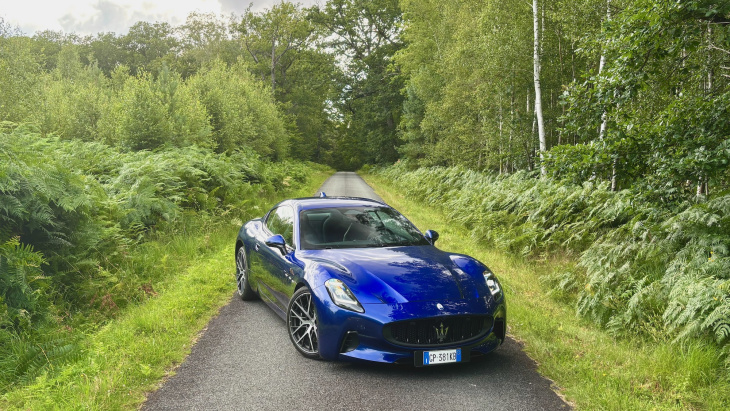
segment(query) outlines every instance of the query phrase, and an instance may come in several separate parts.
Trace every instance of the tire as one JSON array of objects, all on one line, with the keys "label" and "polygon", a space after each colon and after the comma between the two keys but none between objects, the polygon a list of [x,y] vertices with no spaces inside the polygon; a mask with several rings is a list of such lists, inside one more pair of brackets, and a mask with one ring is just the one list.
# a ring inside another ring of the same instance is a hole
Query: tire
[{"label": "tire", "polygon": [[318,321],[316,309],[313,299],[314,298],[308,287],[304,286],[297,290],[293,295],[289,303],[287,311],[287,326],[289,337],[297,351],[306,358],[313,359],[321,359],[319,351]]},{"label": "tire", "polygon": [[251,300],[256,298],[256,294],[251,287],[249,280],[249,269],[245,251],[245,247],[241,246],[236,253],[236,280],[238,293],[242,300]]}]

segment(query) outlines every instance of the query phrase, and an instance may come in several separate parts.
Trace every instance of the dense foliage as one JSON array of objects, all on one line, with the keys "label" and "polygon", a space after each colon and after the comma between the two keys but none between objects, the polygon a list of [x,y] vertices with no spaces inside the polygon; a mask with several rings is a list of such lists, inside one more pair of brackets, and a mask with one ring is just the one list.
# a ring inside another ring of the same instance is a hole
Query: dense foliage
[{"label": "dense foliage", "polygon": [[[195,236],[195,228],[224,214],[240,216],[261,198],[301,184],[313,170],[311,165],[287,160],[312,158],[315,152],[290,147],[290,137],[303,147],[301,132],[328,125],[322,106],[330,84],[297,88],[280,76],[281,89],[292,91],[273,96],[269,86],[257,79],[259,67],[250,65],[236,50],[230,28],[239,27],[239,22],[226,23],[213,16],[193,14],[184,26],[139,22],[124,36],[110,33],[87,37],[42,31],[29,38],[0,20],[0,277],[0,386],[31,381],[38,375],[80,355],[78,340],[86,329],[92,330],[124,310],[154,295],[161,281],[143,252],[149,240],[175,232]],[[309,59],[321,65],[332,67],[330,60]],[[310,120],[293,118],[300,112],[310,113]],[[293,74],[298,68],[291,60],[286,65]]]},{"label": "dense foliage", "polygon": [[[540,1],[538,13],[543,105],[548,153],[544,165],[550,176],[579,184],[594,179],[611,180],[611,189],[631,188],[658,202],[671,202],[726,189],[730,183],[727,171],[730,158],[727,115],[730,108],[730,6],[710,0],[664,1],[581,0],[577,1]],[[395,56],[406,77],[404,114],[402,124],[403,156],[418,165],[462,165],[475,169],[506,173],[537,168],[540,156],[536,126],[533,74],[533,12],[526,2],[461,0],[444,5],[437,1],[403,0],[406,47]]]},{"label": "dense foliage", "polygon": [[[153,272],[139,271],[133,277],[119,278],[129,252],[144,243],[152,232],[163,233],[189,218],[240,210],[264,193],[303,183],[309,172],[307,166],[289,162],[270,163],[251,151],[239,151],[229,154],[216,153],[210,149],[191,146],[154,151],[127,151],[100,143],[44,137],[32,129],[5,123],[0,138],[0,267],[0,336],[3,360],[17,363],[1,367],[0,384],[34,375],[44,366],[52,366],[53,359],[44,360],[43,353],[68,354],[73,344],[55,332],[47,331],[62,326],[84,326],[83,318],[101,320],[116,313],[128,304],[143,300],[153,291],[157,280]],[[35,344],[41,347],[19,356]]]}]

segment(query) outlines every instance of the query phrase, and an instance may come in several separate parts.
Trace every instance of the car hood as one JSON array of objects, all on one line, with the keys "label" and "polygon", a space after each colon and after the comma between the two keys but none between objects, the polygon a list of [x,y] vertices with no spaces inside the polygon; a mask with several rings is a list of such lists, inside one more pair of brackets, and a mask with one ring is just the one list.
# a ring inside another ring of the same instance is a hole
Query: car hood
[{"label": "car hood", "polygon": [[397,303],[440,300],[455,300],[464,298],[458,274],[453,271],[455,267],[449,255],[431,246],[410,246],[408,247],[365,248],[319,250],[307,252],[307,259],[315,263],[332,267],[337,275],[348,285],[362,303]]}]

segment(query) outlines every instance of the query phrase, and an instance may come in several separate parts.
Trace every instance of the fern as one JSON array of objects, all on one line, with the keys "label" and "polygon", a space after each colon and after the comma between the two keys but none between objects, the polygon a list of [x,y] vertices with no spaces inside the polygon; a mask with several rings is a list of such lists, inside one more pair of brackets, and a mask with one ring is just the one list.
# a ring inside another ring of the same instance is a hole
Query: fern
[{"label": "fern", "polygon": [[76,361],[81,358],[82,352],[79,338],[64,332],[42,329],[42,330],[20,338],[16,337],[8,339],[7,343],[2,350],[3,357],[0,361],[1,368],[4,372],[0,374],[0,384],[7,385],[14,383],[28,383],[44,372],[56,369],[70,362]]},{"label": "fern", "polygon": [[[714,308],[706,317],[701,325],[703,329],[711,330],[714,332],[714,336],[718,344],[727,344],[730,340],[730,297],[726,295],[722,299],[718,299],[719,303]],[[727,286],[726,285],[725,289],[728,294]]]},{"label": "fern", "polygon": [[45,261],[40,253],[34,252],[31,245],[21,244],[17,236],[0,245],[0,299],[2,297],[6,320],[18,329],[27,329],[33,320],[39,317],[37,313],[43,301],[37,292],[39,283],[44,277],[40,267]]}]

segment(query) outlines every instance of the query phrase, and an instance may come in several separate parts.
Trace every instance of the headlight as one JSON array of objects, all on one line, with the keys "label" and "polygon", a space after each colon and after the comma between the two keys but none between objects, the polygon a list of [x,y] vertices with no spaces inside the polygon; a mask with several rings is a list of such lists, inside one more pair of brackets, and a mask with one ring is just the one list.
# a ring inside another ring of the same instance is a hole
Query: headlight
[{"label": "headlight", "polygon": [[489,270],[485,270],[484,275],[485,280],[488,287],[491,293],[495,300],[499,300],[502,296],[502,292],[501,287],[495,275]]},{"label": "headlight", "polygon": [[360,303],[349,289],[341,280],[335,279],[330,279],[325,282],[325,285],[332,300],[337,306],[360,313],[364,313],[364,310]]}]

